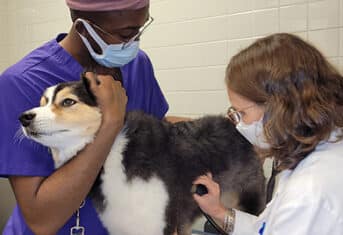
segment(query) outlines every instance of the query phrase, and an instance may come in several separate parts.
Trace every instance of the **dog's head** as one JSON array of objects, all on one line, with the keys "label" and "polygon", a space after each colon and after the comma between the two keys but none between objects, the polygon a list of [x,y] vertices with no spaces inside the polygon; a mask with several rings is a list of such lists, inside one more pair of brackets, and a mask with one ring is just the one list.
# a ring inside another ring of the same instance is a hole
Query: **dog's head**
[{"label": "dog's head", "polygon": [[88,80],[84,78],[82,80],[74,82],[63,83],[47,88],[42,97],[41,96],[40,106],[24,112],[19,118],[24,134],[28,137],[48,147],[58,149],[58,150],[78,147],[83,144],[83,146],[93,140],[94,136],[100,125],[101,121],[101,114],[96,102],[94,95],[90,91]]}]

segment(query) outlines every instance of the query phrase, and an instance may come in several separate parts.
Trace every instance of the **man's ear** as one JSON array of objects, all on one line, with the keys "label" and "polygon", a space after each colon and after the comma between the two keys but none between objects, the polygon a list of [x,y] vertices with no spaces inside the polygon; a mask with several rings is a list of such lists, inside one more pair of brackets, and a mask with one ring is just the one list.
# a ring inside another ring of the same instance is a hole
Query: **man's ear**
[{"label": "man's ear", "polygon": [[90,88],[90,81],[85,77],[85,73],[82,73],[81,75],[81,79],[86,92],[88,97],[89,97],[91,102],[93,102],[91,103],[95,105],[97,104],[95,95],[93,93]]}]

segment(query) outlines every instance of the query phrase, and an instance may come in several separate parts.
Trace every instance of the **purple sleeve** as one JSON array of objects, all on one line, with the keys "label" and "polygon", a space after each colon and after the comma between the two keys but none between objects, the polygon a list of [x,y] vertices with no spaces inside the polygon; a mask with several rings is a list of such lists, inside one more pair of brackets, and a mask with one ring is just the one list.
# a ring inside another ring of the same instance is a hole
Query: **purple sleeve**
[{"label": "purple sleeve", "polygon": [[156,79],[154,73],[152,64],[151,64],[149,58],[148,60],[150,64],[150,71],[152,80],[151,81],[152,90],[150,98],[150,108],[149,112],[160,119],[164,118],[164,117],[167,112],[169,108],[169,106],[164,96]]},{"label": "purple sleeve", "polygon": [[152,115],[160,119],[164,117],[169,107],[167,102],[154,75],[153,67],[148,57],[144,52],[140,50],[135,60],[130,63],[122,68],[124,86],[126,90],[128,97],[127,111],[139,110]]},{"label": "purple sleeve", "polygon": [[7,177],[12,175],[25,176],[48,176],[53,170],[53,162],[48,152],[48,149],[24,137],[21,131],[20,124],[18,120],[19,115],[24,111],[38,104],[40,93],[28,84],[27,84],[13,75],[4,73],[0,78],[0,128],[1,132],[0,145],[0,176]]},{"label": "purple sleeve", "polygon": [[143,57],[145,58],[146,62],[147,71],[150,84],[149,85],[150,95],[147,99],[148,108],[147,106],[147,112],[155,116],[160,119],[164,118],[164,117],[167,112],[169,108],[169,106],[164,96],[156,78],[154,72],[153,66],[148,56],[143,52],[142,53]]}]

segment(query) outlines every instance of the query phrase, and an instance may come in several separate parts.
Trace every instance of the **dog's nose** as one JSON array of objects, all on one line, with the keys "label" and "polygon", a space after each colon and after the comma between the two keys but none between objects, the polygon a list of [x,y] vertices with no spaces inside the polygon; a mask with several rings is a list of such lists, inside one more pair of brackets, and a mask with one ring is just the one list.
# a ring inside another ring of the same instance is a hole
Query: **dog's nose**
[{"label": "dog's nose", "polygon": [[26,127],[30,125],[33,119],[35,118],[36,114],[34,113],[23,113],[19,118],[20,123],[21,121],[22,126]]}]

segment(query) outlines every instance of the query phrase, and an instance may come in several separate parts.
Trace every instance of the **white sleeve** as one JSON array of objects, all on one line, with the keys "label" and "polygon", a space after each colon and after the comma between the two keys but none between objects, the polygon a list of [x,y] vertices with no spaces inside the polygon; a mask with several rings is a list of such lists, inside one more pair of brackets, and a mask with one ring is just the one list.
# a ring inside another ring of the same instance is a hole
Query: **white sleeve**
[{"label": "white sleeve", "polygon": [[286,203],[284,202],[279,206],[273,214],[273,218],[267,222],[266,226],[271,226],[268,229],[268,234],[279,235],[290,235],[288,234],[297,235],[343,235],[343,222],[340,217],[340,215],[335,214],[334,210],[331,210],[327,201],[317,200],[316,201],[309,199],[305,200],[302,198],[298,198],[298,200],[291,200]]},{"label": "white sleeve", "polygon": [[253,235],[258,234],[257,219],[258,217],[255,216],[235,209],[235,221],[234,230],[232,235]]},{"label": "white sleeve", "polygon": [[298,196],[298,198],[293,198],[291,201],[289,196],[286,201],[281,202],[278,206],[268,218],[263,218],[264,216],[257,217],[252,215],[235,209],[236,215],[235,225],[233,235],[312,235],[343,235],[343,217],[331,208],[329,202],[318,199],[309,198]]}]

